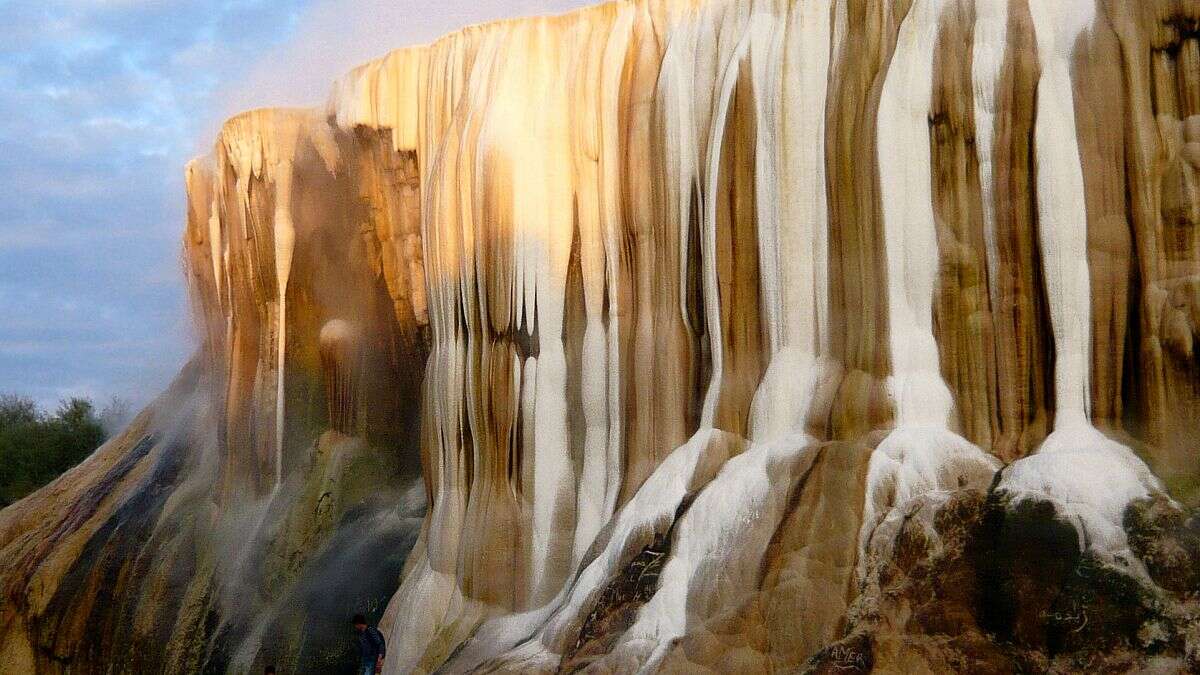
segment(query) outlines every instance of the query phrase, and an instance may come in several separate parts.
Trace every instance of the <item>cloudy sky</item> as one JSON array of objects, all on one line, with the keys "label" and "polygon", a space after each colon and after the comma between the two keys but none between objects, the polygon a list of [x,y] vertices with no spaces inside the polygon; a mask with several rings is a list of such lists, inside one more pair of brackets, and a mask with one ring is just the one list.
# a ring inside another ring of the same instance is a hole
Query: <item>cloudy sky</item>
[{"label": "cloudy sky", "polygon": [[102,403],[116,395],[144,404],[166,385],[193,348],[178,254],[185,205],[181,170],[188,158],[206,149],[222,118],[250,106],[320,103],[333,76],[392,47],[425,42],[457,26],[497,17],[563,10],[586,2],[569,0],[0,0],[0,393],[25,393],[49,408],[65,396],[86,395]]}]

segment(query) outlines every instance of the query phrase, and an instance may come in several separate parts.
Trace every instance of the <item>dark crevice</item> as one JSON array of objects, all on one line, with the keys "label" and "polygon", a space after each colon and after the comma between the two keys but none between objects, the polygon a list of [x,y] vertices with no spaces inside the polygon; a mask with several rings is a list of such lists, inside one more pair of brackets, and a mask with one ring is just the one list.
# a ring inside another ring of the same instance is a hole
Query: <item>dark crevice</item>
[{"label": "dark crevice", "polygon": [[609,653],[617,640],[632,624],[639,608],[651,599],[658,590],[661,571],[670,557],[673,532],[697,495],[690,493],[678,504],[673,522],[667,530],[656,534],[654,540],[633,557],[605,587],[584,620],[575,643],[563,657],[559,673],[573,673],[583,670],[594,658]]}]

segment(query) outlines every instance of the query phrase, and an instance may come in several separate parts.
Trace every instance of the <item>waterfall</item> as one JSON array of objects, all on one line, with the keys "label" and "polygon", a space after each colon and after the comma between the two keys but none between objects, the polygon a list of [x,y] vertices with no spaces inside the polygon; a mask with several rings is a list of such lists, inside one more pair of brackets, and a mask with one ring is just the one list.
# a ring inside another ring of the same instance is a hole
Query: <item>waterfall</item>
[{"label": "waterfall", "polygon": [[947,430],[953,407],[951,395],[941,376],[937,345],[933,334],[932,305],[939,264],[937,235],[933,209],[932,166],[928,118],[932,99],[934,49],[940,12],[946,0],[916,0],[901,27],[882,91],[878,119],[877,145],[887,265],[889,329],[893,373],[889,386],[896,405],[897,428],[924,427]]},{"label": "waterfall", "polygon": [[1089,400],[1090,324],[1090,290],[1087,254],[1087,216],[1084,198],[1084,182],[1075,122],[1071,60],[1079,35],[1094,21],[1094,0],[1031,0],[1029,6],[1035,29],[1042,72],[1038,88],[1035,139],[1037,154],[1038,226],[1045,282],[1055,345],[1055,429],[1060,430],[1088,424]]},{"label": "waterfall", "polygon": [[895,49],[882,90],[877,127],[877,147],[887,269],[889,334],[892,373],[887,386],[895,407],[895,429],[875,448],[870,461],[866,501],[860,532],[859,576],[865,572],[867,545],[877,523],[891,507],[926,492],[987,479],[999,462],[948,428],[954,405],[952,395],[941,375],[938,346],[933,331],[933,298],[939,270],[938,240],[933,206],[932,163],[929,115],[932,103],[934,55],[941,12],[947,0],[915,0],[899,29]]},{"label": "waterfall", "polygon": [[1163,490],[1161,483],[1132,451],[1098,431],[1090,420],[1091,295],[1087,251],[1088,223],[1084,192],[1084,177],[1077,136],[1071,62],[1078,41],[1095,19],[1094,0],[1030,0],[1030,12],[1033,20],[1042,72],[1038,88],[1035,138],[1037,153],[1038,226],[1045,283],[1054,339],[1055,428],[1035,453],[1006,467],[998,488],[1015,499],[1052,500],[1061,517],[1075,524],[1081,550],[1089,549],[1111,562],[1145,576],[1144,568],[1129,551],[1122,520],[1128,503]]}]

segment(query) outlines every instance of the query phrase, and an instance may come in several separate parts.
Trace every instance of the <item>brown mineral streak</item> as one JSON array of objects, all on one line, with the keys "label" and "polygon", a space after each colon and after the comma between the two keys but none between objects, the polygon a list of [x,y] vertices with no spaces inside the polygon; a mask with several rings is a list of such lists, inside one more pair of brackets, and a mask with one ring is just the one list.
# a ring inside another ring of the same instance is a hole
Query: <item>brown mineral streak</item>
[{"label": "brown mineral streak", "polygon": [[1081,37],[1075,49],[1072,78],[1075,84],[1076,120],[1084,179],[1088,221],[1088,262],[1093,288],[1091,306],[1093,330],[1091,397],[1093,418],[1105,427],[1120,429],[1122,416],[1121,388],[1125,359],[1131,256],[1131,230],[1128,222],[1124,174],[1126,165],[1124,142],[1126,97],[1120,71],[1121,61],[1117,40],[1107,17],[1101,12],[1092,29]]},{"label": "brown mineral streak", "polygon": [[937,227],[940,277],[934,312],[935,332],[940,349],[941,367],[956,401],[957,422],[964,437],[983,448],[992,447],[997,424],[993,395],[996,390],[993,325],[988,290],[988,277],[976,139],[972,87],[972,47],[975,16],[973,0],[954,0],[943,10],[934,60],[933,93],[930,127],[935,219]]},{"label": "brown mineral streak", "polygon": [[886,269],[882,248],[882,216],[878,193],[876,125],[880,94],[900,25],[912,0],[845,0],[846,30],[841,53],[833,55],[826,119],[827,129],[826,159],[828,176],[831,329],[834,352],[844,372],[828,426],[832,438],[853,439],[870,429],[885,424],[891,413],[882,384],[891,366],[888,353],[887,308],[880,300],[886,297]]},{"label": "brown mineral streak", "polygon": [[994,154],[995,160],[994,189],[999,265],[991,283],[999,284],[997,295],[1001,306],[991,308],[995,323],[996,401],[998,424],[990,451],[1002,459],[1012,460],[1030,453],[1048,432],[1049,356],[1053,351],[1044,328],[1049,325],[1040,275],[1040,256],[1037,249],[1033,155],[1034,103],[1039,76],[1034,33],[1027,0],[1016,0],[1009,5],[1008,43],[998,88]]},{"label": "brown mineral streak", "polygon": [[719,301],[721,313],[721,348],[725,355],[724,374],[715,421],[715,427],[747,437],[750,404],[765,369],[767,352],[763,327],[760,320],[759,273],[755,202],[755,112],[748,69],[750,65],[744,63],[739,70],[725,129],[721,133],[723,162],[719,168],[718,193],[710,198],[717,199],[716,244],[716,272],[720,285]]},{"label": "brown mineral streak", "polygon": [[[1123,104],[1119,112],[1110,113],[1123,121],[1124,190],[1117,193],[1127,195],[1132,253],[1128,315],[1128,348],[1121,400],[1104,405],[1123,420],[1125,428],[1151,445],[1150,460],[1155,470],[1170,478],[1188,473],[1196,460],[1172,449],[1195,445],[1197,438],[1194,422],[1200,415],[1196,383],[1200,368],[1189,347],[1200,333],[1200,288],[1195,281],[1200,272],[1200,251],[1195,234],[1198,222],[1196,185],[1200,184],[1200,169],[1194,156],[1189,163],[1181,150],[1200,136],[1195,116],[1200,112],[1200,84],[1197,33],[1200,28],[1200,4],[1192,0],[1134,3],[1106,0],[1099,5],[1117,40],[1105,60],[1120,63],[1119,82],[1126,96],[1107,96],[1108,105]],[[1171,194],[1174,185],[1187,185],[1181,199]]]}]

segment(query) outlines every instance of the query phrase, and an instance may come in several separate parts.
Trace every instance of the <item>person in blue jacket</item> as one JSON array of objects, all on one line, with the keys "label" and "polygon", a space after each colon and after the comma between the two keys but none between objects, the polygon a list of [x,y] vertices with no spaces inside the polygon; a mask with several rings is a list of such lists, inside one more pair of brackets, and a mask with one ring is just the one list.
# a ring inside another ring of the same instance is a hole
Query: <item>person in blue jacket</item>
[{"label": "person in blue jacket", "polygon": [[377,628],[368,626],[365,616],[357,613],[352,619],[352,623],[357,636],[360,658],[360,667],[358,673],[362,675],[375,675],[382,672],[382,667],[385,655],[386,644],[383,635]]}]

